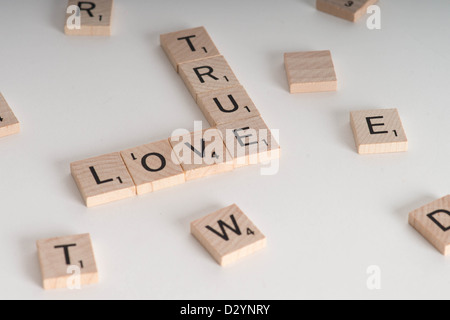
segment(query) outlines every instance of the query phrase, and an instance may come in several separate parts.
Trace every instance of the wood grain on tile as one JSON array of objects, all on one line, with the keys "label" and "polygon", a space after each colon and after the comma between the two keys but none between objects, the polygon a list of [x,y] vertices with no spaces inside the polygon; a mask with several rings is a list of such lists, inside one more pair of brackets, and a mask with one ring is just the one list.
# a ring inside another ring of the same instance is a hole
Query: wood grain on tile
[{"label": "wood grain on tile", "polygon": [[0,138],[3,137],[18,133],[20,132],[20,126],[19,122],[11,109],[2,94],[0,92]]},{"label": "wood grain on tile", "polygon": [[256,118],[245,119],[217,126],[217,128],[222,134],[225,140],[225,144],[227,148],[234,160],[235,168],[258,163],[265,162],[280,158],[280,147],[272,133],[261,117],[254,117]]},{"label": "wood grain on tile", "polygon": [[266,245],[266,238],[261,232],[241,210],[237,205],[232,205],[191,223],[191,232],[194,236],[206,249],[220,265],[226,266],[265,247]]},{"label": "wood grain on tile", "polygon": [[198,95],[198,104],[210,124],[214,127],[218,125],[233,122],[239,120],[260,116],[260,114],[252,100],[242,86],[237,86],[235,87],[229,88],[217,91],[212,91]]},{"label": "wood grain on tile", "polygon": [[450,195],[442,198],[411,212],[409,215],[409,223],[421,234],[436,248],[444,255],[446,256],[450,255]]},{"label": "wood grain on tile", "polygon": [[113,153],[105,155],[72,163],[71,168],[72,175],[77,184],[80,191],[86,203],[87,207],[91,207],[135,196],[136,194],[136,188],[130,175],[119,153]]},{"label": "wood grain on tile", "polygon": [[388,153],[393,152],[404,152],[408,150],[408,141],[397,109],[381,109],[379,110],[355,111],[351,113],[350,119],[353,132],[358,153],[361,154]]},{"label": "wood grain on tile", "polygon": [[161,141],[148,144],[127,150],[121,152],[121,155],[132,177],[137,189],[137,194],[139,195],[178,185],[185,182],[185,175],[182,168],[179,164],[172,162],[172,148],[168,140]]},{"label": "wood grain on tile", "polygon": [[354,22],[358,21],[361,17],[365,15],[369,6],[374,5],[379,0],[316,0],[316,6],[318,10],[335,16],[349,21]]},{"label": "wood grain on tile", "polygon": [[65,34],[73,36],[111,36],[111,29],[113,5],[113,0],[92,0],[88,1],[68,0],[68,9],[72,6],[77,6],[80,10],[81,20],[80,29],[70,27],[73,23],[73,18],[77,11],[72,11],[66,14]]},{"label": "wood grain on tile", "polygon": [[192,95],[196,101],[199,94],[228,88],[238,86],[239,82],[236,77],[231,68],[223,56],[218,56],[211,58],[205,59],[182,64],[179,67],[180,76],[181,76]]},{"label": "wood grain on tile", "polygon": [[314,92],[337,91],[337,79],[332,58],[330,51],[314,51],[308,52],[285,53],[285,67],[290,88],[290,93],[309,93]]},{"label": "wood grain on tile", "polygon": [[97,267],[90,236],[89,234],[76,235],[42,240],[37,241],[37,245],[43,283],[43,287],[47,290],[52,289],[66,288],[77,284],[76,281],[71,281],[75,274],[79,274],[79,285],[85,285],[97,283],[99,280]]},{"label": "wood grain on tile", "polygon": [[204,27],[195,28],[161,35],[160,38],[161,45],[175,69],[179,70],[178,66],[183,63],[185,63],[212,57],[219,56],[220,54],[213,41]]},{"label": "wood grain on tile", "polygon": [[185,173],[186,181],[192,180],[229,171],[234,170],[233,161],[225,146],[221,135],[219,131],[214,129],[208,129],[206,130],[192,133],[187,135],[170,137],[170,142],[175,153]]}]

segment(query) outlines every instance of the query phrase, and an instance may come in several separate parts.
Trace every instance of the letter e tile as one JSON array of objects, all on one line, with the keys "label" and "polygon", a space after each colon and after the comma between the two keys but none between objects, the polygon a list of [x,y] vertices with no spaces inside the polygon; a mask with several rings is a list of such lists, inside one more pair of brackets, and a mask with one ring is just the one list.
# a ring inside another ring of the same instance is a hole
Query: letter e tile
[{"label": "letter e tile", "polygon": [[408,149],[408,141],[397,109],[387,109],[383,110],[377,110],[357,111],[351,112],[351,124],[355,139],[357,150],[359,154],[374,154],[379,153],[406,152]]}]

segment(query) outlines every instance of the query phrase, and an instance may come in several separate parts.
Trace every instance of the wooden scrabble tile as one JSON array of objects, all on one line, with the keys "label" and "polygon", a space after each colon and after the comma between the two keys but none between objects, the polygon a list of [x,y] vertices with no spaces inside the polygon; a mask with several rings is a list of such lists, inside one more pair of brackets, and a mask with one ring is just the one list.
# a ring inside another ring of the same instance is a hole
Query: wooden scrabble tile
[{"label": "wooden scrabble tile", "polygon": [[290,93],[309,93],[314,92],[337,91],[337,80],[331,53],[330,51],[315,51],[311,52],[307,52],[285,53],[285,67],[290,88]]},{"label": "wooden scrabble tile", "polygon": [[172,161],[172,148],[168,140],[161,141],[152,143],[120,152],[120,153],[132,177],[137,189],[137,194],[140,195],[151,192],[181,184],[185,182],[185,175],[181,166]]},{"label": "wooden scrabble tile", "polygon": [[399,114],[397,109],[378,110],[356,111],[351,112],[351,124],[355,139],[357,150],[359,154],[389,153],[392,152],[404,152],[408,150],[408,142]]},{"label": "wooden scrabble tile", "polygon": [[20,125],[17,119],[12,111],[1,93],[0,94],[0,138],[6,136],[18,133],[20,132]]},{"label": "wooden scrabble tile", "polygon": [[414,211],[409,214],[409,223],[444,255],[450,255],[450,195],[447,196],[422,207]]},{"label": "wooden scrabble tile", "polygon": [[222,138],[220,132],[215,129],[208,129],[206,130],[192,133],[188,135],[171,137],[170,142],[175,153],[185,173],[186,181],[192,180],[212,175],[230,171],[234,169],[233,161],[225,146]]},{"label": "wooden scrabble tile", "polygon": [[210,124],[214,127],[218,125],[259,116],[260,114],[256,107],[244,88],[243,86],[239,86],[216,91],[212,91],[198,95],[198,104]]},{"label": "wooden scrabble tile", "polygon": [[[113,0],[93,0],[87,1],[69,0],[66,14],[65,35],[88,36],[111,36],[111,28],[113,5]],[[74,25],[78,11],[80,14],[80,27],[78,30]],[[80,9],[73,10],[71,9],[77,7]]]},{"label": "wooden scrabble tile", "polygon": [[250,220],[239,208],[237,205],[232,205],[191,223],[191,232],[194,236],[206,249],[220,265],[225,266],[230,264],[241,258],[245,257],[266,246],[266,238]]},{"label": "wooden scrabble tile", "polygon": [[353,22],[357,21],[363,16],[367,13],[367,9],[368,7],[377,3],[377,0],[316,0],[316,6],[318,10],[344,19]]},{"label": "wooden scrabble tile", "polygon": [[179,67],[179,71],[182,78],[196,101],[199,94],[231,87],[238,86],[239,82],[232,70],[223,56],[218,56],[211,58],[205,59],[182,64]]},{"label": "wooden scrabble tile", "polygon": [[236,168],[248,165],[269,161],[280,157],[280,147],[262,118],[260,117],[240,120],[230,123],[217,126],[217,128],[225,138],[225,143],[227,148],[234,160]]},{"label": "wooden scrabble tile", "polygon": [[119,153],[114,153],[72,163],[71,168],[72,175],[77,184],[80,191],[86,203],[87,207],[91,207],[126,198],[131,197],[136,195],[136,188],[130,175]]},{"label": "wooden scrabble tile", "polygon": [[160,38],[161,45],[175,69],[178,71],[178,66],[183,63],[199,60],[212,57],[219,56],[220,54],[213,41],[204,27],[197,27],[199,28],[190,29],[161,35]]},{"label": "wooden scrabble tile", "polygon": [[[85,285],[98,283],[99,279],[90,234],[83,234],[42,240],[37,241],[37,245],[43,283],[43,286],[45,290],[54,289],[66,288],[77,285]],[[79,282],[75,277],[79,275]]]}]

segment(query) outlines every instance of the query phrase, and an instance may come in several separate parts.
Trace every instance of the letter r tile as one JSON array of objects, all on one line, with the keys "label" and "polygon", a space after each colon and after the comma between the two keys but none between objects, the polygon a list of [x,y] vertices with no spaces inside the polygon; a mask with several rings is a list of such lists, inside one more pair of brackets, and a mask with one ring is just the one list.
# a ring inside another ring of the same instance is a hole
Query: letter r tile
[{"label": "letter r tile", "polygon": [[435,201],[416,210],[412,211],[409,215],[409,224],[413,227],[421,234],[438,250],[444,255],[446,256],[450,255],[450,195],[447,196]]},{"label": "letter r tile", "polygon": [[160,38],[161,45],[175,69],[179,71],[179,65],[188,62],[219,56],[220,54],[213,41],[204,27],[197,27],[199,28],[190,29],[161,35]]},{"label": "letter r tile", "polygon": [[408,141],[397,109],[387,109],[383,110],[377,110],[357,111],[351,112],[350,120],[354,135],[358,154],[364,154],[386,153],[395,152],[406,152],[408,149]]},{"label": "letter r tile", "polygon": [[191,232],[195,238],[199,241],[220,265],[225,266],[230,264],[263,248],[266,246],[266,238],[261,232],[241,210],[238,206],[234,204],[191,223]]},{"label": "letter r tile", "polygon": [[85,201],[87,207],[91,207],[134,196],[136,195],[136,187],[119,153],[114,153],[72,163],[71,168],[72,175]]},{"label": "letter r tile", "polygon": [[37,246],[44,290],[59,289],[77,285],[85,285],[97,283],[99,281],[97,268],[90,235],[88,234],[77,235],[41,240],[37,241]]},{"label": "letter r tile", "polygon": [[180,75],[194,98],[197,102],[198,98],[198,95],[209,92],[228,88],[240,85],[236,77],[228,63],[223,56],[219,56],[211,58],[182,64],[179,68]]},{"label": "letter r tile", "polygon": [[131,149],[127,150],[121,152],[122,157],[132,177],[137,189],[137,194],[140,195],[181,184],[185,182],[185,175],[182,167],[178,164],[173,162],[172,157],[172,148],[168,140],[161,141],[152,143]]},{"label": "letter r tile", "polygon": [[[68,3],[66,15],[65,34],[72,36],[111,36],[111,29],[113,5],[113,0],[91,0],[85,1],[73,0],[69,0]],[[78,6],[80,14],[80,29],[75,28],[73,20],[77,12],[69,10],[69,8],[73,8]]]}]

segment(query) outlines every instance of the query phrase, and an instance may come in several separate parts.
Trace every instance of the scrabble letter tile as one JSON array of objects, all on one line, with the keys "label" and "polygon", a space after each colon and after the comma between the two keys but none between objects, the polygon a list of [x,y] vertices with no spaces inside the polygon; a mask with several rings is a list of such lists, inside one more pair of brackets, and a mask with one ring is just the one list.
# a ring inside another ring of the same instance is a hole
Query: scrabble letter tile
[{"label": "scrabble letter tile", "polygon": [[337,91],[337,80],[331,53],[330,51],[315,51],[311,52],[285,53],[285,66],[290,89],[290,93],[309,93],[314,92]]},{"label": "scrabble letter tile", "polygon": [[210,124],[214,127],[218,125],[233,122],[239,120],[255,117],[260,115],[256,107],[244,88],[242,86],[238,86],[217,91],[213,91],[201,94],[198,97],[198,104]]},{"label": "scrabble letter tile", "polygon": [[225,266],[230,264],[241,258],[245,257],[266,246],[266,238],[241,210],[237,205],[232,205],[191,223],[191,232],[194,236],[206,249],[220,265]]},{"label": "scrabble letter tile", "polygon": [[344,19],[349,21],[354,22],[358,21],[361,17],[365,15],[368,7],[376,3],[378,0],[316,0],[316,5],[318,10]]},{"label": "scrabble letter tile", "polygon": [[179,67],[180,75],[196,101],[199,94],[231,87],[238,86],[239,82],[227,62],[223,56],[218,56],[212,58],[181,64]]},{"label": "scrabble letter tile", "polygon": [[[113,0],[93,0],[87,1],[69,0],[66,14],[65,35],[90,36],[111,36],[111,27],[113,4]],[[80,23],[80,28],[77,28],[76,23],[78,18]]]},{"label": "scrabble letter tile", "polygon": [[17,119],[12,111],[1,93],[0,94],[0,138],[6,136],[18,133],[20,132],[20,125]]},{"label": "scrabble letter tile", "polygon": [[256,118],[245,119],[217,126],[217,128],[225,138],[225,143],[229,152],[233,158],[235,164],[235,168],[257,163],[266,162],[280,157],[280,147],[273,136],[270,130],[261,117],[254,117]]},{"label": "scrabble letter tile", "polygon": [[43,286],[45,290],[65,288],[78,285],[85,285],[98,283],[99,279],[91,239],[89,234],[78,235],[49,239],[41,240],[37,241],[37,245],[43,283]]},{"label": "scrabble letter tile", "polygon": [[450,255],[450,195],[449,195],[414,211],[409,214],[409,223],[444,255]]},{"label": "scrabble letter tile", "polygon": [[359,111],[351,112],[351,125],[354,133],[357,149],[359,154],[389,153],[392,152],[404,152],[408,150],[408,141],[397,109],[388,109],[384,110],[377,110]]},{"label": "scrabble letter tile", "polygon": [[186,30],[161,35],[160,38],[161,45],[175,69],[178,71],[178,66],[183,63],[219,56],[220,54],[208,33],[204,27],[197,28]]},{"label": "scrabble letter tile", "polygon": [[185,177],[184,172],[179,164],[174,163],[171,158],[172,154],[172,148],[168,140],[161,141],[152,143],[121,152],[122,157],[132,177],[137,189],[137,194],[140,195],[151,192],[181,184],[185,182]]},{"label": "scrabble letter tile", "polygon": [[185,173],[186,181],[192,180],[212,175],[230,171],[234,169],[233,161],[224,144],[223,140],[219,131],[215,129],[209,129],[192,133],[188,135],[171,137],[170,142],[173,148],[175,154]]},{"label": "scrabble letter tile", "polygon": [[136,188],[130,175],[119,153],[114,153],[76,162],[71,164],[71,172],[86,203],[87,207],[91,207],[126,198],[131,197],[136,195]]}]

